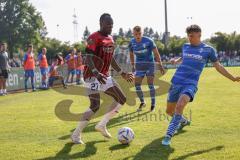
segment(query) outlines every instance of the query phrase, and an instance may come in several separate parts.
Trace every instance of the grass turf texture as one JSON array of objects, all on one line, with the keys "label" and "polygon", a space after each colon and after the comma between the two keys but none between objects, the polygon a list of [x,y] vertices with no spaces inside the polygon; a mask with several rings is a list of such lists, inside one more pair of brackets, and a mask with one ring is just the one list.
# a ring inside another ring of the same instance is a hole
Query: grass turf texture
[{"label": "grass turf texture", "polygon": [[[148,112],[150,108],[150,98],[146,98],[147,106],[139,116],[136,112],[137,106],[126,104],[121,110],[120,115],[110,122],[109,127],[109,131],[113,134],[113,139],[109,140],[104,139],[100,134],[94,131],[94,126],[99,120],[99,118],[95,118],[86,129],[83,135],[83,139],[87,145],[73,145],[69,138],[70,134],[77,125],[77,121],[64,121],[58,118],[55,110],[56,106],[59,101],[68,99],[72,104],[70,110],[73,113],[80,113],[87,109],[89,103],[86,97],[75,94],[63,94],[58,91],[54,90],[43,91],[31,93],[21,93],[9,95],[5,97],[0,97],[0,160],[35,159],[57,160],[64,159],[105,160],[168,160],[166,159],[181,160],[185,159],[194,160],[239,160],[240,158],[240,111],[239,107],[240,89],[240,84],[232,82],[223,77],[212,68],[208,68],[204,70],[200,82],[199,89],[194,102],[188,105],[185,112],[186,116],[191,116],[192,120],[192,125],[185,128],[183,132],[177,135],[173,138],[171,147],[162,147],[161,142],[169,122],[164,116],[160,117],[159,110],[164,113],[166,102],[167,94],[162,93],[157,99],[157,108],[153,114]],[[116,138],[117,130],[126,125],[135,131],[135,140],[129,145],[120,145]],[[169,70],[167,74],[160,80],[169,82],[175,70]],[[240,74],[240,68],[228,68],[233,74]],[[135,101],[134,97],[127,97],[131,101]],[[67,92],[72,89],[70,88],[62,92]],[[128,117],[122,117],[128,112]]]}]

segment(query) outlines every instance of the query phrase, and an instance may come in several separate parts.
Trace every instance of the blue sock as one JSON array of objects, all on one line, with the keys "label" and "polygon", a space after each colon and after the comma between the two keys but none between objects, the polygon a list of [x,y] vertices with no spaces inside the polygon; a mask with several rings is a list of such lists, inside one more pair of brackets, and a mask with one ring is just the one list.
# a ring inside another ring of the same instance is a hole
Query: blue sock
[{"label": "blue sock", "polygon": [[168,127],[168,129],[166,135],[172,137],[174,134],[176,130],[182,119],[182,115],[176,114],[175,113]]},{"label": "blue sock", "polygon": [[28,77],[25,77],[24,86],[25,84],[25,90],[27,90],[27,85]]},{"label": "blue sock", "polygon": [[142,104],[143,102],[144,104],[144,97],[141,87],[141,85],[135,84],[136,92]]},{"label": "blue sock", "polygon": [[151,105],[154,106],[155,106],[155,89],[153,84],[149,84],[151,85],[148,85],[150,90],[151,101]]},{"label": "blue sock", "polygon": [[35,89],[34,82],[34,77],[31,77],[31,79],[32,89]]}]

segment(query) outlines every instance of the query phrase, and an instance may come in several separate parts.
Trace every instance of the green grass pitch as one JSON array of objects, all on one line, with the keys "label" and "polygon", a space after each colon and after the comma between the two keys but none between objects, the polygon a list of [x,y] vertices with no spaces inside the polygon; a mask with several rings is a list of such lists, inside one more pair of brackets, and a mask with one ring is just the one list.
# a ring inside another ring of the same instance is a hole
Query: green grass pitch
[{"label": "green grass pitch", "polygon": [[[126,104],[121,110],[120,115],[114,118],[109,125],[109,130],[113,136],[113,139],[107,140],[98,133],[94,131],[94,125],[99,121],[100,117],[94,118],[83,134],[83,139],[86,145],[73,145],[70,140],[69,136],[77,124],[77,121],[70,121],[71,117],[59,118],[59,115],[64,117],[64,110],[59,113],[56,112],[56,105],[62,100],[67,100],[72,103],[70,110],[73,115],[78,118],[77,113],[81,113],[88,107],[89,103],[86,97],[75,94],[65,94],[61,93],[61,89],[55,90],[42,91],[31,93],[22,93],[12,94],[5,97],[0,97],[0,160],[28,160],[32,159],[59,160],[63,159],[104,160],[183,160],[240,160],[240,84],[232,82],[223,77],[212,68],[206,68],[203,73],[200,80],[198,92],[193,103],[189,104],[185,111],[185,115],[192,118],[192,126],[184,128],[184,131],[173,138],[171,147],[162,147],[161,140],[165,133],[169,120],[158,112],[164,113],[165,109],[167,95],[164,90],[157,99],[157,108],[154,113],[148,113],[150,106],[150,98],[145,98],[148,105],[141,114],[135,113],[138,105]],[[116,137],[117,131],[123,126],[127,126],[133,129],[135,133],[135,140],[128,146],[119,144]],[[169,70],[165,76],[161,77],[161,81],[169,82],[175,70]],[[227,68],[234,74],[240,74],[240,67]],[[128,102],[136,102],[135,97],[128,96]],[[167,83],[163,83],[163,89],[167,91]],[[62,92],[67,92],[71,91],[71,86],[70,88]]]}]

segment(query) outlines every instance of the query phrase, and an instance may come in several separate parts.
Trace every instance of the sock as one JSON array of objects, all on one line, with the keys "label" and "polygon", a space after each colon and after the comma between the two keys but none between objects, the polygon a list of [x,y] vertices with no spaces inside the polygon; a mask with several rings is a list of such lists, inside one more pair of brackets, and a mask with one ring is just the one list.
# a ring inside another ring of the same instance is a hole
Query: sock
[{"label": "sock", "polygon": [[149,84],[151,85],[148,85],[150,90],[151,101],[151,105],[154,106],[155,106],[155,89],[153,84]]},{"label": "sock", "polygon": [[83,130],[88,124],[89,121],[80,121],[76,129],[74,130],[73,135],[77,137],[79,137]]},{"label": "sock", "polygon": [[142,104],[143,102],[144,104],[144,97],[141,87],[141,85],[136,84],[135,86],[137,95],[139,98]]},{"label": "sock", "polygon": [[45,87],[46,87],[46,81],[44,79],[42,82],[42,86]]},{"label": "sock", "polygon": [[118,112],[122,105],[115,101],[111,104],[109,112],[106,113],[102,119],[98,124],[98,125],[102,126],[106,126],[110,119],[112,119]]},{"label": "sock", "polygon": [[85,127],[87,126],[89,121],[94,114],[94,112],[89,108],[84,112],[83,116],[82,116],[80,121],[76,129],[74,130],[73,135],[79,137],[81,132],[82,132]]},{"label": "sock", "polygon": [[6,89],[5,89],[3,89],[3,93],[5,93],[6,95],[7,91]]},{"label": "sock", "polygon": [[35,89],[34,84],[34,77],[31,77],[31,79],[32,89]]},{"label": "sock", "polygon": [[0,94],[4,93],[3,92],[2,88],[0,91]]},{"label": "sock", "polygon": [[168,129],[166,135],[167,136],[168,136],[172,137],[174,134],[178,126],[179,125],[182,118],[182,115],[178,114],[175,114],[172,119],[168,127]]},{"label": "sock", "polygon": [[25,81],[24,82],[25,86],[25,90],[27,90],[27,85],[28,77],[25,77]]}]

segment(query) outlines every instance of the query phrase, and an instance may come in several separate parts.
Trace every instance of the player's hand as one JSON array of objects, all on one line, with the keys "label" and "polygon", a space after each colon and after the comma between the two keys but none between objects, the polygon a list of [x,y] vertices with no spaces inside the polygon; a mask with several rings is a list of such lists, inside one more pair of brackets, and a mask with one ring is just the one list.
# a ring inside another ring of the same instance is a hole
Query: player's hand
[{"label": "player's hand", "polygon": [[161,65],[159,67],[161,75],[164,75],[166,72],[165,68]]},{"label": "player's hand", "polygon": [[177,64],[176,59],[172,58],[171,60],[170,58],[170,62],[172,65],[176,65]]},{"label": "player's hand", "polygon": [[97,80],[102,84],[106,84],[106,80],[107,80],[106,76],[101,73],[98,73],[96,76]]},{"label": "player's hand", "polygon": [[133,82],[134,78],[133,74],[131,73],[124,73],[124,71],[121,75],[125,80],[131,83]]},{"label": "player's hand", "polygon": [[136,72],[135,71],[135,67],[132,67],[132,73]]},{"label": "player's hand", "polygon": [[240,77],[234,77],[233,82],[240,82]]}]

